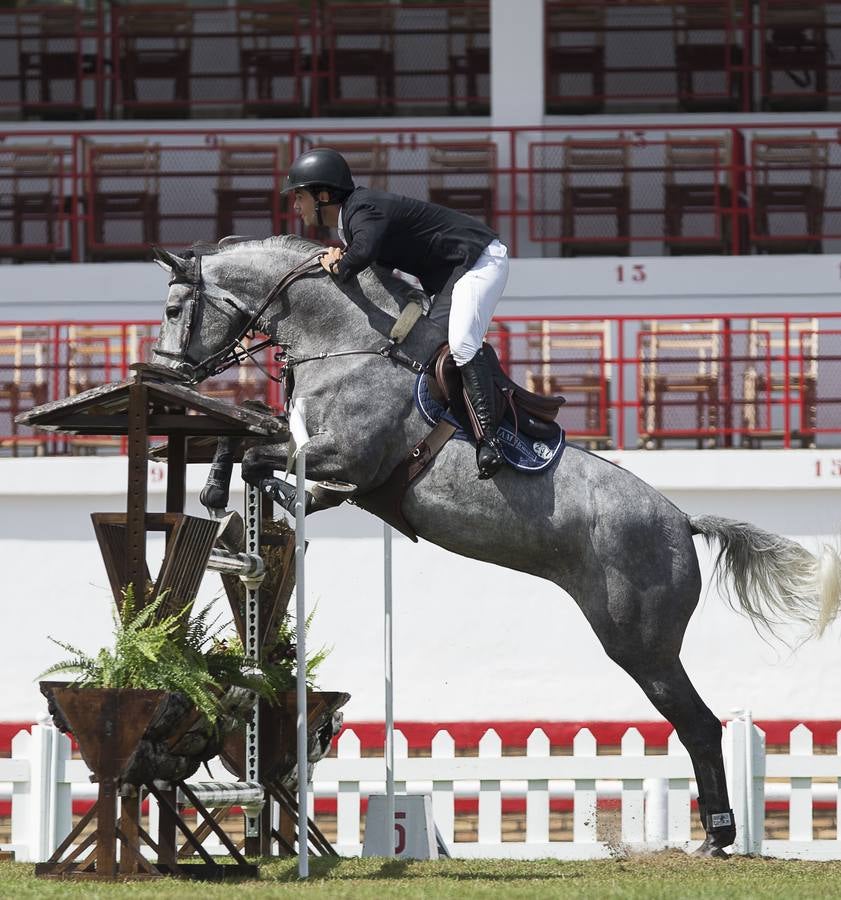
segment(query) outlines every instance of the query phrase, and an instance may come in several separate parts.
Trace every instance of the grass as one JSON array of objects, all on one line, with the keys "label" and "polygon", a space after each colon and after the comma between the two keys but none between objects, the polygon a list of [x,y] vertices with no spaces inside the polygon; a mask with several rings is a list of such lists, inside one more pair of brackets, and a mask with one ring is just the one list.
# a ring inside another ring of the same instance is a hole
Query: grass
[{"label": "grass", "polygon": [[201,883],[172,879],[114,884],[64,881],[35,878],[31,864],[0,863],[0,898],[154,898],[160,900],[167,898],[264,898],[277,897],[338,898],[485,898],[627,898],[637,900],[728,898],[841,898],[841,861],[819,862],[734,858],[728,862],[691,858],[677,851],[618,859],[580,862],[491,860],[446,860],[431,862],[372,859],[312,860],[308,883],[297,881],[297,860],[264,860],[259,881]]}]

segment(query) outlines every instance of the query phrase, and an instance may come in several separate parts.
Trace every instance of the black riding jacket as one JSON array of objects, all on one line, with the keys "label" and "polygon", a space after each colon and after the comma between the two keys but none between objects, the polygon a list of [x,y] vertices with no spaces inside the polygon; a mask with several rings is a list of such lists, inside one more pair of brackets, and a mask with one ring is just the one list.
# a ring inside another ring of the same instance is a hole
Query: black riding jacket
[{"label": "black riding jacket", "polygon": [[338,277],[344,282],[375,262],[389,268],[395,268],[417,277],[428,294],[437,294],[443,288],[455,270],[472,268],[486,246],[497,238],[497,234],[477,219],[441,206],[381,191],[358,187],[342,203],[342,224],[347,248],[337,267]]}]

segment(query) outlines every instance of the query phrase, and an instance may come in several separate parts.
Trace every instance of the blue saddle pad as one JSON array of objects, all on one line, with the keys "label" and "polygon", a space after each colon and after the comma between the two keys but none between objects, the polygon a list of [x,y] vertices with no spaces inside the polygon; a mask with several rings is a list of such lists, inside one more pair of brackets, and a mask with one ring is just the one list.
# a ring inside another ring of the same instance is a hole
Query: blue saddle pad
[{"label": "blue saddle pad", "polygon": [[[560,426],[555,425],[556,435],[550,440],[538,440],[515,430],[514,423],[505,416],[499,428],[498,434],[503,454],[510,465],[517,470],[528,473],[541,472],[556,462],[562,453],[565,445],[565,432]],[[475,444],[474,436],[465,431],[455,417],[433,398],[429,392],[426,373],[421,373],[416,380],[415,391],[415,402],[420,413],[429,424],[434,426],[442,418],[458,428],[452,439],[463,440]]]}]

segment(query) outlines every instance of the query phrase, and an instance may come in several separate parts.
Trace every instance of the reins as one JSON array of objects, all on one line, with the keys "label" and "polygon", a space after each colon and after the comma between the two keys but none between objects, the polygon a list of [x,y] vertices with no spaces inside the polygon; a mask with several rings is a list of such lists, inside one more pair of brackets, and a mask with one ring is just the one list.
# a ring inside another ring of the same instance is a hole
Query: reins
[{"label": "reins", "polygon": [[[269,346],[282,346],[270,337],[247,348],[242,342],[244,337],[255,332],[263,315],[273,301],[296,281],[320,265],[318,261],[325,251],[319,250],[288,271],[268,293],[253,314],[232,299],[224,296],[216,298],[229,304],[239,313],[248,316],[248,320],[236,337],[215,353],[200,362],[192,363],[186,359],[186,349],[201,288],[201,254],[195,256],[196,270],[192,277],[182,280],[193,285],[193,295],[191,299],[190,318],[185,335],[181,354],[155,350],[160,355],[182,359],[181,371],[194,383],[222,372],[249,359],[272,381],[277,383],[290,382],[294,368],[304,363],[354,355],[374,355],[386,358],[416,373],[426,372],[427,366],[404,353],[398,346],[406,336],[422,313],[421,305],[410,302],[397,317],[386,344],[365,348],[323,352],[306,356],[292,357],[284,350],[275,355],[275,360],[284,365],[285,372],[282,377],[274,376],[256,357],[257,353]],[[170,283],[177,283],[177,277]]]},{"label": "reins", "polygon": [[429,363],[421,363],[401,351],[398,346],[407,336],[423,313],[422,307],[419,303],[412,301],[406,305],[397,318],[390,331],[387,344],[377,347],[336,351],[325,351],[321,353],[305,357],[293,357],[285,356],[286,364],[291,369],[302,363],[336,357],[355,355],[378,355],[392,360],[417,373],[426,372]]},{"label": "reins", "polygon": [[305,357],[291,357],[287,355],[283,356],[287,367],[293,368],[304,363],[336,357],[356,355],[378,355],[389,359],[417,373],[426,372],[427,364],[421,363],[399,350],[394,340],[390,339],[388,343],[380,347],[325,352]]}]

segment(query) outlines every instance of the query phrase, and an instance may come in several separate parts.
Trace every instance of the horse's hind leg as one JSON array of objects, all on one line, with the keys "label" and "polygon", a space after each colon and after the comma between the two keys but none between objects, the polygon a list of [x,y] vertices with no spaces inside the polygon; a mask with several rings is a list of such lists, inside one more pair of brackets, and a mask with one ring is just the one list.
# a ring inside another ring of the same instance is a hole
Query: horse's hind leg
[{"label": "horse's hind leg", "polygon": [[673,725],[679,738],[689,753],[695,772],[699,795],[698,801],[700,817],[706,834],[703,844],[696,852],[700,855],[727,858],[724,848],[733,843],[736,837],[734,820],[728,797],[721,744],[722,727],[719,721],[701,699],[677,658],[670,662],[654,662],[650,665],[625,667],[661,714]]}]

